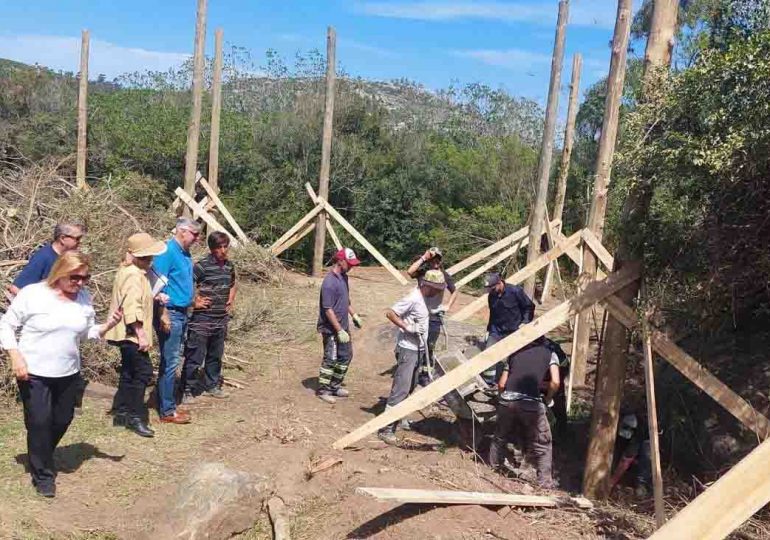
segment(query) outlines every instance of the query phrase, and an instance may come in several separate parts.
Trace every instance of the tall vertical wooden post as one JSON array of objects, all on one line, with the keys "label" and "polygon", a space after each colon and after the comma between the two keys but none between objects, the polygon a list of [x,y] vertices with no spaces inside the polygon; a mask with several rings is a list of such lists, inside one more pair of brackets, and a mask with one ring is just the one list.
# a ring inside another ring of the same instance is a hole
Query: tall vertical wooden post
[{"label": "tall vertical wooden post", "polygon": [[83,189],[87,188],[86,179],[87,137],[87,104],[88,82],[88,69],[90,42],[90,35],[88,30],[83,30],[81,43],[80,66],[79,92],[78,97],[78,121],[77,144],[76,177],[76,183],[77,187]]},{"label": "tall vertical wooden post", "polygon": [[[318,196],[328,201],[331,151],[333,130],[336,73],[335,69],[336,59],[336,33],[333,27],[329,27],[327,33],[327,61],[325,107],[322,141],[322,148],[321,167],[319,177],[319,187]],[[323,269],[326,226],[326,212],[321,212],[318,216],[316,224],[316,231],[312,269],[312,275],[319,276]]]},{"label": "tall vertical wooden post", "polygon": [[[195,189],[199,143],[205,56],[205,43],[206,21],[207,0],[198,0],[193,64],[192,99],[192,107],[187,137],[184,189],[190,196],[194,196]],[[185,215],[190,215],[190,209],[185,204],[184,209]]]},{"label": "tall vertical wooden post", "polygon": [[561,156],[558,179],[553,210],[553,220],[562,220],[569,172],[572,152],[574,144],[574,138],[578,105],[580,80],[582,67],[582,54],[576,53],[573,58],[571,81],[566,125],[565,130],[563,149]]},{"label": "tall vertical wooden post", "polygon": [[209,154],[208,177],[208,182],[215,191],[218,191],[218,161],[220,130],[220,121],[222,97],[223,42],[223,30],[220,28],[215,31],[215,57],[213,69],[211,127]]},{"label": "tall vertical wooden post", "polygon": [[[584,493],[594,497],[607,497],[613,448],[615,444],[617,423],[619,415],[626,369],[626,355],[628,348],[628,334],[624,326],[610,316],[607,322],[601,356],[597,371],[597,380],[590,439],[584,478]],[[677,22],[679,0],[654,0],[652,23],[645,54],[644,93],[642,99],[648,99],[650,86],[670,63]],[[644,219],[649,206],[649,191],[644,182],[638,182],[633,188],[625,202],[621,221]],[[621,236],[615,259],[615,269],[621,268],[626,262],[641,259],[628,239]],[[638,293],[638,283],[620,290],[617,295],[627,303],[631,303]]]},{"label": "tall vertical wooden post", "polygon": [[[527,263],[533,262],[540,254],[541,239],[546,216],[546,206],[558,109],[561,76],[566,36],[566,26],[568,21],[569,7],[569,0],[560,0],[552,61],[547,105],[545,115],[545,122],[538,167],[538,177],[534,205],[530,222],[530,230]],[[524,287],[529,297],[533,296],[536,279],[536,274],[525,281]]]}]

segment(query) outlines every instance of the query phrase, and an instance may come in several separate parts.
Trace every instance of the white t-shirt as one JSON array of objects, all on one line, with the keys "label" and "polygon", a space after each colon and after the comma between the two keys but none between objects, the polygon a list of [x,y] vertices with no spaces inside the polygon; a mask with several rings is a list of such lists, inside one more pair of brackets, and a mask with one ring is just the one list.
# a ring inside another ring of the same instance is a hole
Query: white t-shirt
[{"label": "white t-shirt", "polygon": [[[415,324],[422,338],[422,343],[425,344],[427,340],[429,321],[429,312],[424,299],[419,288],[415,288],[406,296],[394,304],[390,309],[408,325]],[[411,350],[419,350],[420,344],[420,338],[415,334],[408,334],[399,328],[397,342],[397,346]]]},{"label": "white t-shirt", "polygon": [[[82,339],[98,339],[100,326],[95,323],[95,314],[89,293],[82,288],[75,301],[66,300],[58,296],[44,281],[23,288],[12,302],[8,310],[0,319],[0,346],[5,349],[18,349],[27,363],[28,372],[33,375],[44,377],[63,377],[75,374],[80,370],[79,344]],[[17,342],[16,331],[21,328],[20,337]]]}]

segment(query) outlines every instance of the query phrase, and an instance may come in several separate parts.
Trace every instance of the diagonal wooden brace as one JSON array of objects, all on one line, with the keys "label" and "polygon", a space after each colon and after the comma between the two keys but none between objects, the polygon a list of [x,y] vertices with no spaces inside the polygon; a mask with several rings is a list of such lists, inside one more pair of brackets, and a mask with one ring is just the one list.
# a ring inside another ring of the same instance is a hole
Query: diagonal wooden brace
[{"label": "diagonal wooden brace", "polygon": [[471,378],[512,354],[536,339],[551,331],[567,321],[572,315],[588,308],[639,278],[640,272],[638,267],[631,265],[609,276],[605,280],[592,282],[587,286],[582,294],[564,302],[507,337],[474,357],[467,363],[459,366],[409,397],[335,442],[332,447],[340,449],[350,446],[364,437],[404,417],[437,401],[447,393],[462,385]]}]

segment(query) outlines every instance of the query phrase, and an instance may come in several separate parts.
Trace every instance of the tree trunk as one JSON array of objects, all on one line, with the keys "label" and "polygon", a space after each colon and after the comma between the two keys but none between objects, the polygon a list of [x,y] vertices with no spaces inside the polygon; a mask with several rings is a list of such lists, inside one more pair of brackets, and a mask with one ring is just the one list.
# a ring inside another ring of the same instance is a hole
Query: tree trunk
[{"label": "tree trunk", "polygon": [[[604,339],[602,354],[598,367],[589,447],[584,478],[584,492],[588,497],[603,498],[608,496],[610,470],[626,371],[627,352],[629,343],[627,330],[615,318],[609,317]],[[677,20],[678,0],[655,0],[651,30],[646,48],[644,82],[645,96],[649,94],[658,76],[670,63]],[[621,222],[637,221],[647,215],[651,195],[644,182],[638,182],[625,201]],[[622,236],[615,259],[615,270],[632,261],[640,260],[639,253]],[[626,303],[632,303],[640,288],[638,282],[621,290],[617,295]]]},{"label": "tree trunk", "polygon": [[78,121],[77,144],[76,179],[76,184],[79,189],[87,189],[86,176],[87,146],[87,104],[88,82],[88,71],[89,55],[90,35],[88,30],[83,30],[82,34],[80,64],[80,72],[78,102]]},{"label": "tree trunk", "polygon": [[220,124],[222,95],[223,41],[223,32],[221,28],[216,30],[215,35],[215,56],[213,72],[212,89],[212,99],[211,128],[209,154],[208,182],[214,191],[218,193],[218,159],[220,135]]},{"label": "tree trunk", "polygon": [[[195,196],[196,173],[198,168],[198,155],[201,117],[203,81],[205,56],[204,57],[207,0],[198,0],[193,65],[192,97],[193,101],[190,120],[188,127],[185,167],[185,174],[184,189],[191,197]],[[187,217],[191,215],[189,208],[185,205],[184,212]]]},{"label": "tree trunk", "polygon": [[582,56],[578,53],[573,58],[573,62],[568,109],[563,148],[560,165],[553,212],[553,220],[562,220],[568,179],[572,152],[573,149],[576,118],[578,107],[580,79],[582,66]]}]

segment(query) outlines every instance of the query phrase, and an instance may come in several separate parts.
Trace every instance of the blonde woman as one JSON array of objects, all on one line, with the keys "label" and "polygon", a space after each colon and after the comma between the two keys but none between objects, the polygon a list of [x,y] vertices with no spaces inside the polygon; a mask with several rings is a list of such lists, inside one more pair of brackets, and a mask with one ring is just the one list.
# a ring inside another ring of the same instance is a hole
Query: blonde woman
[{"label": "blonde woman", "polygon": [[[8,352],[23,404],[27,439],[29,465],[33,484],[43,497],[54,497],[56,473],[53,459],[54,451],[72,421],[78,388],[81,381],[79,345],[82,339],[99,339],[123,317],[120,310],[112,312],[105,324],[97,325],[89,293],[84,288],[90,280],[88,256],[71,250],[61,255],[53,266],[46,281],[30,285],[21,290],[0,320],[0,345]],[[16,333],[20,328],[20,339],[16,339]]]},{"label": "blonde woman", "polygon": [[147,273],[153,263],[153,257],[166,251],[166,243],[156,240],[146,233],[138,233],[129,237],[126,257],[114,280],[111,303],[111,310],[122,308],[123,316],[119,323],[104,336],[110,343],[119,347],[121,355],[121,373],[114,406],[114,425],[123,426],[143,437],[154,437],[154,432],[147,423],[147,411],[144,401],[146,388],[152,376],[152,366],[149,354],[153,341],[153,295]]}]

